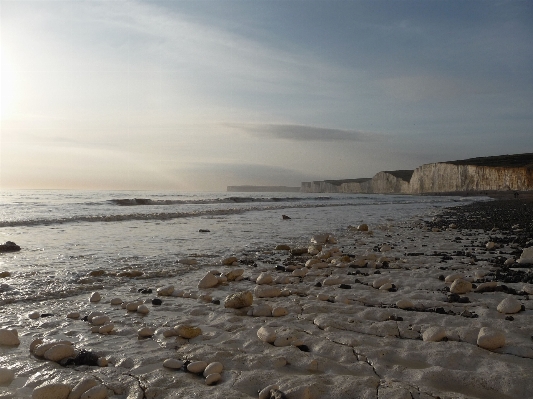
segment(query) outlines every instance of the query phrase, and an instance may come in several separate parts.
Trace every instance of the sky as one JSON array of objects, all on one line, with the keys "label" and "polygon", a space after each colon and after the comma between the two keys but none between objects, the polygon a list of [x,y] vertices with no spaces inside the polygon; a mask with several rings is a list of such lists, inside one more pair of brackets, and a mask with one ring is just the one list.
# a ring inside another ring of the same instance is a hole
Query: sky
[{"label": "sky", "polygon": [[225,191],[227,185],[275,185],[298,186],[304,181],[371,177],[382,170],[414,169],[422,164],[475,157],[533,152],[533,1],[449,0],[305,0],[47,1],[0,1],[1,95],[0,156],[0,189],[67,189]]}]

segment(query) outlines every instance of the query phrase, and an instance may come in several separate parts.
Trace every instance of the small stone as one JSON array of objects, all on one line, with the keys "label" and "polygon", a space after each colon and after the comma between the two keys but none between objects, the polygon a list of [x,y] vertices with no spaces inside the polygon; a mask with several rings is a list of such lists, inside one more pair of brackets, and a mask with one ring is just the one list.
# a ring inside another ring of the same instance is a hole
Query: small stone
[{"label": "small stone", "polygon": [[495,291],[496,288],[498,284],[496,281],[493,281],[489,282],[485,282],[478,285],[474,290],[476,292],[490,292]]},{"label": "small stone", "polygon": [[383,252],[388,252],[392,250],[391,246],[385,244],[380,247],[380,252],[385,253]]},{"label": "small stone", "polygon": [[272,311],[272,316],[275,317],[280,317],[285,316],[288,314],[288,310],[286,308],[282,307],[275,307]]},{"label": "small stone", "polygon": [[222,261],[222,263],[223,265],[230,266],[234,263],[238,261],[238,258],[234,256],[226,258]]},{"label": "small stone", "polygon": [[226,296],[224,304],[225,308],[231,308],[238,309],[251,306],[253,302],[253,294],[249,291],[243,291],[245,292],[240,292]]},{"label": "small stone", "polygon": [[163,362],[163,366],[170,369],[180,369],[183,367],[184,363],[183,361],[176,359],[169,358],[171,359],[167,359]]},{"label": "small stone", "polygon": [[256,280],[256,284],[262,285],[263,284],[271,284],[273,281],[273,279],[271,275],[265,272],[263,272],[258,276]]},{"label": "small stone", "polygon": [[238,268],[236,269],[234,269],[229,272],[225,273],[225,275],[227,279],[227,281],[233,281],[239,277],[244,273],[244,269]]},{"label": "small stone", "polygon": [[29,313],[28,316],[30,319],[38,319],[40,317],[40,313],[36,311]]},{"label": "small stone", "polygon": [[269,298],[278,297],[281,295],[281,291],[279,288],[266,285],[257,285],[254,290],[254,296],[258,298]]},{"label": "small stone", "polygon": [[444,329],[441,327],[435,326],[427,328],[422,335],[423,340],[427,342],[436,342],[440,341],[444,338],[446,337],[446,333]]},{"label": "small stone", "polygon": [[101,299],[101,295],[97,292],[93,292],[90,297],[90,302],[91,302],[95,303],[100,301]]},{"label": "small stone", "polygon": [[492,242],[487,242],[485,246],[487,250],[491,250],[495,248],[496,246],[497,248],[496,243]]},{"label": "small stone", "polygon": [[110,304],[114,306],[119,305],[121,305],[123,303],[122,299],[118,298],[113,298],[112,300],[111,298]]},{"label": "small stone", "polygon": [[397,308],[402,309],[410,309],[414,308],[414,303],[407,299],[402,299],[396,302],[396,304]]},{"label": "small stone", "polygon": [[176,327],[175,328],[175,329],[178,335],[183,338],[187,339],[191,339],[196,337],[202,334],[202,330],[198,327],[194,327],[189,325],[181,325]]},{"label": "small stone", "polygon": [[271,343],[275,341],[277,337],[276,333],[274,329],[270,327],[263,326],[257,331],[257,335],[260,340],[264,342]]},{"label": "small stone", "polygon": [[281,336],[283,337],[278,337],[273,341],[274,346],[279,347],[283,347],[291,345],[294,340],[294,337],[292,336]]},{"label": "small stone", "polygon": [[213,385],[217,383],[217,382],[221,380],[221,374],[217,373],[212,373],[208,375],[205,380],[206,385]]},{"label": "small stone", "polygon": [[387,276],[382,276],[384,277],[377,278],[377,279],[373,281],[372,286],[375,288],[379,289],[383,285],[391,283],[391,279]]},{"label": "small stone", "polygon": [[99,357],[97,360],[97,366],[102,367],[107,367],[108,365],[108,360],[104,357]]},{"label": "small stone", "polygon": [[96,326],[103,325],[106,323],[107,323],[111,320],[110,319],[108,316],[104,315],[100,316],[97,316],[92,318],[91,323]]},{"label": "small stone", "polygon": [[386,283],[382,285],[379,288],[379,290],[385,291],[389,291],[390,289],[394,288],[393,284],[391,283]]},{"label": "small stone", "polygon": [[183,258],[178,260],[178,263],[188,265],[197,265],[198,263],[196,259],[187,258]]},{"label": "small stone", "polygon": [[271,317],[272,315],[272,309],[269,305],[265,304],[260,305],[256,306],[253,308],[252,315],[255,317]]},{"label": "small stone", "polygon": [[452,283],[456,280],[458,279],[462,279],[464,276],[463,274],[459,273],[453,273],[455,274],[451,274],[445,277],[444,281],[447,283]]},{"label": "small stone", "polygon": [[297,269],[292,272],[291,275],[295,277],[305,277],[309,271],[310,270],[306,267],[302,267],[304,268]]},{"label": "small stone", "polygon": [[11,370],[3,367],[0,367],[0,385],[7,385],[11,384],[15,377],[15,373]]},{"label": "small stone", "polygon": [[327,286],[338,285],[342,283],[344,278],[331,276],[327,278],[322,282],[323,287],[324,286]]},{"label": "small stone", "polygon": [[34,340],[30,343],[30,348],[29,348],[31,353],[33,353],[36,347],[42,344],[43,343],[43,339],[39,338]]},{"label": "small stone", "polygon": [[174,291],[174,287],[173,285],[169,285],[169,286],[159,288],[158,290],[157,288],[157,295],[160,296],[171,296]]},{"label": "small stone", "polygon": [[219,284],[219,281],[217,277],[212,274],[208,272],[205,275],[200,281],[197,286],[200,289],[205,289],[214,287]]},{"label": "small stone", "polygon": [[0,345],[9,346],[15,346],[20,344],[20,340],[19,340],[17,331],[16,330],[6,329],[2,328],[1,330],[0,328]]},{"label": "small stone", "polygon": [[143,338],[152,337],[153,336],[155,332],[154,329],[148,327],[144,327],[138,330],[138,336],[139,338]]},{"label": "small stone", "polygon": [[366,224],[361,224],[357,226],[357,231],[368,231],[369,229],[368,225]]},{"label": "small stone", "polygon": [[192,373],[198,374],[203,373],[208,364],[204,361],[194,361],[196,362],[192,362],[187,365],[187,370]]},{"label": "small stone", "polygon": [[158,306],[162,304],[162,300],[158,298],[154,298],[154,300],[153,298],[151,302],[153,304],[151,305]]},{"label": "small stone", "polygon": [[103,334],[109,334],[114,328],[114,323],[109,323],[104,325],[100,327],[99,326],[98,333]]},{"label": "small stone", "polygon": [[57,383],[54,383],[43,385],[34,389],[32,393],[32,399],[67,399],[70,392],[70,386],[65,384]]},{"label": "small stone", "polygon": [[213,363],[209,363],[203,373],[204,377],[206,377],[211,374],[216,373],[220,374],[223,370],[223,366],[222,363],[218,362],[211,362]]},{"label": "small stone", "polygon": [[146,305],[142,304],[144,305],[139,305],[137,308],[137,312],[146,315],[144,314],[148,314],[150,312],[149,308]]},{"label": "small stone", "polygon": [[505,346],[505,335],[501,332],[488,327],[484,327],[480,329],[477,340],[477,345],[484,349],[493,350]]},{"label": "small stone", "polygon": [[11,277],[11,273],[7,271],[2,271],[4,272],[0,272],[0,278],[4,278]]},{"label": "small stone", "polygon": [[330,296],[326,294],[322,293],[321,293],[317,295],[317,299],[322,301],[326,301],[330,299]]},{"label": "small stone", "polygon": [[45,359],[56,362],[58,362],[65,358],[74,357],[75,353],[74,349],[72,345],[64,344],[58,344],[49,348],[44,354]]},{"label": "small stone", "polygon": [[518,313],[521,309],[521,303],[515,299],[511,297],[507,297],[498,304],[497,308],[498,312],[506,314],[511,314]]},{"label": "small stone", "polygon": [[91,322],[92,324],[92,319],[98,316],[102,316],[105,314],[102,312],[98,311],[94,311],[90,313],[89,314],[87,317],[87,321]]},{"label": "small stone", "polygon": [[126,304],[126,310],[130,312],[136,312],[140,304],[139,302],[130,302]]},{"label": "small stone", "polygon": [[86,378],[81,381],[73,388],[68,397],[68,399],[80,399],[82,394],[89,390],[90,389],[98,385],[97,381],[91,378]]},{"label": "small stone", "polygon": [[288,363],[286,359],[287,358],[281,357],[274,359],[273,363],[273,367],[277,368],[282,367],[284,367]]},{"label": "small stone", "polygon": [[462,279],[460,278],[455,280],[452,284],[450,288],[450,292],[456,294],[464,294],[469,292],[472,291],[472,283]]},{"label": "small stone", "polygon": [[91,388],[82,394],[81,398],[79,399],[106,399],[108,396],[107,392],[107,388],[103,385],[101,385],[101,384]]},{"label": "small stone", "polygon": [[71,312],[69,313],[68,313],[66,317],[70,319],[76,319],[76,320],[80,318],[80,313],[78,312]]}]

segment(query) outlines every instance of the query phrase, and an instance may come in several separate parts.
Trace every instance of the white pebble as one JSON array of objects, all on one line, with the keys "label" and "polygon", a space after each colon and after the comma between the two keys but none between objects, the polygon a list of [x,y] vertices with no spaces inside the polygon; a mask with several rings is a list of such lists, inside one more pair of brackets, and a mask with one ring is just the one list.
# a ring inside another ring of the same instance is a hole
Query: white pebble
[{"label": "white pebble", "polygon": [[203,361],[195,361],[197,362],[192,362],[187,366],[187,370],[192,373],[198,374],[203,372],[207,366],[208,365],[207,362]]},{"label": "white pebble", "polygon": [[446,333],[444,329],[441,327],[435,326],[427,328],[422,335],[423,341],[432,342],[436,342],[440,341],[444,338],[446,337]]},{"label": "white pebble", "polygon": [[223,366],[222,363],[218,362],[211,362],[213,363],[209,363],[203,373],[204,377],[206,377],[211,374],[216,373],[220,374],[223,370]]},{"label": "white pebble", "polygon": [[49,348],[44,354],[45,359],[56,362],[58,362],[64,359],[72,357],[76,354],[72,345],[64,344],[58,344]]},{"label": "white pebble", "polygon": [[114,323],[109,323],[104,325],[100,327],[99,326],[98,333],[103,334],[109,334],[114,328]]},{"label": "white pebble", "polygon": [[207,376],[205,380],[206,385],[212,385],[216,383],[221,380],[221,375],[218,373],[212,373]]},{"label": "white pebble", "polygon": [[493,350],[505,346],[505,335],[501,332],[488,327],[484,327],[480,329],[477,340],[477,345],[484,349]]},{"label": "white pebble", "polygon": [[34,312],[32,312],[28,314],[28,317],[31,319],[38,319],[40,317],[40,313],[36,311]]},{"label": "white pebble", "polygon": [[91,323],[96,326],[100,326],[105,324],[109,322],[110,320],[111,319],[107,316],[103,315],[101,316],[97,316],[92,318]]},{"label": "white pebble", "polygon": [[183,361],[177,359],[173,359],[169,358],[171,359],[167,359],[163,362],[163,366],[167,368],[174,369],[179,369],[184,366],[182,365],[184,364]]},{"label": "white pebble", "polygon": [[276,333],[274,329],[270,327],[262,326],[264,327],[259,328],[257,332],[257,335],[260,340],[264,342],[271,343],[275,341],[276,339]]},{"label": "white pebble", "polygon": [[137,312],[143,314],[148,314],[150,310],[149,309],[146,305],[140,305],[139,307],[138,305]]},{"label": "white pebble", "polygon": [[153,336],[154,334],[154,329],[148,327],[144,327],[138,330],[138,335],[140,338],[144,338]]},{"label": "white pebble", "polygon": [[67,399],[70,392],[70,386],[65,384],[57,383],[54,383],[43,385],[34,389],[32,393],[32,399]]}]

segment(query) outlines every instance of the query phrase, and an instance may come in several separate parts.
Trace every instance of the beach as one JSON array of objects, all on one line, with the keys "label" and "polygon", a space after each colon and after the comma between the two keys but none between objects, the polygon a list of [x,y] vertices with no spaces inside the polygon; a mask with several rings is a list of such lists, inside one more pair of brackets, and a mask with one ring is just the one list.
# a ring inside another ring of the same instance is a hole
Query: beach
[{"label": "beach", "polygon": [[[16,331],[19,343],[2,345],[0,398],[78,397],[77,385],[89,379],[93,397],[130,399],[153,398],[374,398],[378,399],[531,398],[533,365],[533,307],[528,296],[533,294],[533,276],[527,263],[517,263],[526,248],[533,246],[533,203],[522,195],[501,200],[441,204],[394,218],[409,203],[368,205],[367,211],[355,215],[356,205],[315,208],[281,208],[251,211],[256,220],[236,211],[233,216],[206,214],[192,222],[172,226],[196,237],[185,257],[181,252],[174,262],[157,258],[159,241],[154,237],[145,259],[136,254],[90,261],[90,255],[54,256],[62,264],[79,264],[79,274],[42,278],[53,271],[47,264],[38,275],[42,281],[31,288],[16,287],[22,300],[10,289],[22,276],[30,282],[31,263],[45,259],[37,257],[2,277],[3,300],[0,329]],[[218,248],[208,251],[197,242],[215,233],[217,220],[206,217],[224,217],[226,225],[249,224],[250,233],[232,238],[255,243],[229,252]],[[73,354],[58,361],[48,349],[72,345]],[[13,266],[17,255],[24,260],[24,250],[1,255],[2,267]],[[329,215],[319,223],[329,230],[322,230],[304,216],[311,211]],[[9,238],[16,238],[15,232],[31,228],[29,222],[14,222]],[[135,238],[151,235],[153,226],[133,229]],[[64,221],[56,225],[71,234],[75,229]],[[98,245],[113,242],[111,231]],[[56,284],[58,293],[54,295],[44,287]],[[337,228],[325,224],[326,219],[335,221]],[[207,365],[214,372],[203,375]],[[371,211],[387,217],[369,216]],[[283,221],[281,213],[291,218]],[[263,237],[273,231],[268,241]]]}]

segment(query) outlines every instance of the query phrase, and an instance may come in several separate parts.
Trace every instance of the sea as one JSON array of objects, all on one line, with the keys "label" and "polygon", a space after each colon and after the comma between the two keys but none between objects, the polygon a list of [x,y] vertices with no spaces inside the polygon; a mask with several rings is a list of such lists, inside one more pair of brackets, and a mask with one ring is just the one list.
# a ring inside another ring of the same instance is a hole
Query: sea
[{"label": "sea", "polygon": [[[308,245],[311,235],[326,232],[339,237],[345,236],[349,227],[365,223],[371,227],[398,224],[431,217],[442,208],[464,204],[485,198],[434,196],[291,193],[177,192],[125,191],[0,190],[0,244],[11,240],[22,248],[19,252],[0,253],[0,273],[7,272],[11,275],[0,279],[0,304],[67,298],[95,288],[95,284],[85,284],[83,279],[93,270],[108,272],[133,269],[148,272],[179,269],[184,267],[180,260],[191,258],[206,264],[234,255],[240,258],[253,259],[274,249],[277,244],[286,244],[293,247]],[[100,282],[108,288],[125,283],[122,278],[108,278]],[[164,283],[164,277],[159,281],[150,281],[154,285]]]}]

